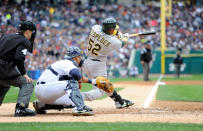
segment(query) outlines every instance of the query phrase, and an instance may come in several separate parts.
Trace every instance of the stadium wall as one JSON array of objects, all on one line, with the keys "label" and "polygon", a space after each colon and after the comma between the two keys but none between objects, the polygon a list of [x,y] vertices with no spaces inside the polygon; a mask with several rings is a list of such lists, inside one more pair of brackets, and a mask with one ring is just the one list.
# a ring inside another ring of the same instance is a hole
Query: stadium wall
[{"label": "stadium wall", "polygon": [[[181,66],[181,73],[184,74],[202,74],[203,72],[203,51],[189,51],[188,54],[182,54],[183,59],[183,63]],[[156,50],[152,51],[152,59],[150,66],[150,73],[161,73],[161,54],[160,50]],[[173,60],[176,54],[176,50],[167,50],[169,51],[165,51],[165,74],[173,74],[175,69],[173,62]],[[135,58],[129,67],[130,68],[136,66],[138,67],[139,73],[143,73],[142,68],[142,66],[140,62],[140,50],[136,50],[136,53],[132,54],[136,56],[130,56]]]}]

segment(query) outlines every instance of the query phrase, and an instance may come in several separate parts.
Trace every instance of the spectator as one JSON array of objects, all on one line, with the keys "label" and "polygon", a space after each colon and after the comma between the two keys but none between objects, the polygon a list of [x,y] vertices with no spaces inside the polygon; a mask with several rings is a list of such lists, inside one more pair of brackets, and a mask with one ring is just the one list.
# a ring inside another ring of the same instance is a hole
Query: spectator
[{"label": "spectator", "polygon": [[[36,23],[39,31],[36,40],[39,46],[36,47],[37,55],[28,55],[26,61],[26,66],[28,70],[43,69],[48,66],[46,65],[57,60],[57,58],[62,58],[67,48],[72,45],[77,46],[86,51],[87,46],[86,39],[88,38],[88,34],[90,30],[89,26],[102,23],[99,22],[106,17],[113,16],[119,20],[119,25],[123,32],[134,33],[146,30],[159,30],[160,26],[160,8],[152,5],[143,4],[137,5],[134,4],[126,6],[117,4],[111,0],[111,2],[105,5],[105,1],[97,5],[96,0],[89,0],[89,4],[79,4],[72,1],[60,1],[55,2],[45,1],[34,1],[30,2],[30,0],[24,1],[15,0],[16,2],[9,0],[0,2],[0,35],[5,34],[14,33],[16,30],[16,25],[22,20],[31,20]],[[182,48],[190,50],[203,50],[203,12],[202,5],[186,7],[183,3],[173,4],[172,16],[171,19],[167,20],[166,34],[167,48],[176,48],[179,43]],[[125,49],[108,57],[111,62],[111,69],[125,68],[125,61],[129,59],[131,51],[134,48],[129,45],[124,48]],[[160,38],[158,32],[157,35],[145,37],[146,40],[149,41],[153,48],[160,47]],[[132,39],[134,44],[140,43],[142,38],[137,37]],[[50,15],[50,9],[52,10]],[[141,16],[145,15],[145,17]],[[37,64],[35,64],[37,60]]]},{"label": "spectator", "polygon": [[129,76],[134,77],[135,77],[139,74],[138,69],[135,65],[134,67],[130,68],[129,72]]}]

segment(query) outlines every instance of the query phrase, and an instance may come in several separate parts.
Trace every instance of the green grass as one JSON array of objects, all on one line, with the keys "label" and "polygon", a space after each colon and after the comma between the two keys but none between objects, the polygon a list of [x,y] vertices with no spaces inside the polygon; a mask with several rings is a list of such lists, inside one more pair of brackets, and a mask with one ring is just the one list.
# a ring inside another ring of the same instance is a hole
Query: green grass
[{"label": "green grass", "polygon": [[111,83],[112,82],[116,82],[129,81],[143,81],[143,78],[137,77],[129,77],[127,78],[110,78]]},{"label": "green grass", "polygon": [[[83,83],[82,82],[82,87],[81,91],[84,92],[88,91],[92,89],[92,85],[91,84]],[[99,100],[103,99],[107,97],[106,93],[105,95],[100,98],[98,98]],[[116,91],[118,91],[122,90],[122,88],[115,88]]]},{"label": "green grass", "polygon": [[[11,87],[6,95],[4,100],[3,103],[15,103],[17,100],[19,89],[20,88],[15,87]],[[128,78],[111,78],[110,81],[112,82],[127,81],[140,81],[144,80],[142,78],[130,77]],[[83,92],[88,91],[92,89],[92,85],[90,84],[83,83],[82,85],[82,89],[81,91]],[[33,93],[30,101],[36,100],[36,98],[34,94],[34,91]],[[115,88],[115,90],[119,91],[123,89],[121,88]],[[103,99],[107,97],[106,95],[100,98],[98,99]],[[34,81],[34,86],[36,83],[36,81]],[[156,80],[156,78],[152,78],[155,80]]]},{"label": "green grass", "polygon": [[[19,89],[18,87],[11,87],[5,97],[3,103],[15,103],[17,100]],[[90,84],[84,83],[83,82],[81,91],[83,92],[88,91],[92,89],[92,85]],[[33,101],[37,99],[34,94],[34,90],[30,101],[32,102]],[[116,91],[118,91],[122,90],[122,88],[115,88]],[[107,97],[105,94],[103,97],[97,99],[103,99]],[[36,82],[33,83],[36,84]]]},{"label": "green grass", "polygon": [[[161,80],[163,81],[170,81],[177,80],[188,81],[199,80],[203,80],[203,75],[193,75],[189,76],[182,76],[178,79],[170,76],[169,77],[167,76],[163,76],[165,77]],[[4,100],[4,103],[9,103],[13,102],[15,103],[17,99],[18,91],[19,93],[19,88],[17,88],[11,87]],[[110,81],[112,82],[129,81],[143,81],[143,78],[139,77],[131,77],[127,78],[111,78]],[[92,85],[90,84],[84,84],[83,82],[82,86],[82,90],[81,90],[82,92],[87,91],[91,89],[92,89]],[[31,98],[31,101],[36,100],[36,98],[34,94],[34,91]],[[157,77],[151,77],[151,80],[155,81],[159,78]],[[118,91],[122,90],[122,88],[116,88],[117,92]],[[196,93],[196,90],[195,90],[190,91]],[[162,94],[166,93],[162,91],[161,93],[158,94]],[[103,99],[107,96],[105,96],[99,99]],[[33,83],[36,84],[36,82]],[[158,95],[160,96],[162,95]],[[160,99],[162,99],[161,97]],[[202,99],[201,100],[202,102]]]},{"label": "green grass", "polygon": [[[143,77],[139,76],[140,77],[134,77],[120,78],[110,78],[111,83],[112,82],[116,82],[129,81],[143,81]],[[156,76],[152,76],[151,75],[150,80],[155,81],[157,80],[159,76],[158,77]]]},{"label": "green grass", "polygon": [[[156,95],[156,99],[159,100],[166,100],[183,101],[201,101],[202,103],[203,99],[203,94],[202,96],[203,89],[203,85],[165,85],[163,86],[159,86],[159,88]],[[173,77],[168,76],[164,76],[164,78],[160,81],[178,81],[176,80],[185,81],[199,81],[203,80],[203,76],[201,73],[200,75],[182,76],[178,79]]]},{"label": "green grass", "polygon": [[159,86],[158,93],[157,91],[156,98],[158,100],[166,100],[183,101],[203,101],[203,94],[202,96],[203,89],[203,85],[165,85],[163,86]]},{"label": "green grass", "polygon": [[203,129],[203,125],[201,124],[185,124],[165,123],[130,123],[126,122],[110,123],[89,123],[74,122],[70,123],[0,123],[0,130],[3,131],[13,130],[14,129],[16,131],[23,131],[21,130],[30,131],[202,131]]},{"label": "green grass", "polygon": [[[19,88],[13,87],[11,87],[4,99],[3,103],[14,103],[17,101],[18,91],[19,93]],[[143,81],[143,78],[131,77],[127,78],[111,78],[110,81],[112,82],[127,81]],[[82,89],[81,91],[83,92],[88,91],[92,89],[92,85],[90,84],[83,83],[82,85]],[[32,101],[36,100],[36,96],[35,98],[34,91],[33,93],[30,101]],[[122,90],[122,88],[115,88],[116,91],[118,91]],[[98,99],[103,99],[107,97],[106,95],[100,98]],[[153,76],[152,80],[156,80],[158,78],[154,77]],[[35,86],[36,82],[36,80],[34,83]]]},{"label": "green grass", "polygon": [[[5,97],[3,103],[15,103],[17,101],[19,90],[19,88],[15,87],[11,87]],[[36,100],[36,98],[34,94],[34,91],[33,91],[31,99],[31,101]]]},{"label": "green grass", "polygon": [[178,80],[183,81],[189,81],[202,80],[203,82],[203,74],[199,74],[201,75],[197,75],[185,76],[181,76],[180,74],[180,78],[178,78],[172,77],[174,76],[173,74],[171,78],[171,75],[170,77],[168,76],[163,76],[165,77],[161,80],[164,81],[178,81],[176,80],[180,81]]},{"label": "green grass", "polygon": [[[36,122],[34,123],[0,123],[0,131],[6,131],[10,130],[21,131],[23,130],[28,131],[26,130],[33,131],[69,131],[67,130],[74,131],[203,131],[203,125],[201,124],[188,124],[166,123],[132,123],[127,122],[109,123],[111,122],[105,123],[98,123],[72,122],[60,123],[56,122],[48,123],[42,123]],[[158,91],[157,94],[157,99],[162,100],[168,100],[199,101],[203,101],[203,97],[202,94],[203,90],[203,86],[201,85],[196,85],[192,86],[188,85],[167,85],[165,86],[160,86]],[[8,93],[4,101],[4,103],[11,102],[16,102],[19,89],[17,88],[11,88]],[[141,78],[114,78],[110,80],[112,81],[110,82],[126,81],[143,81],[143,79]],[[181,77],[180,80],[201,80],[203,79],[203,75],[193,75],[190,77]],[[87,91],[91,89],[93,87],[89,84],[83,84],[82,91]],[[177,80],[176,78],[166,77],[165,77],[161,80]],[[31,101],[35,100],[36,99],[34,95],[33,95],[31,99]],[[157,77],[153,77],[152,80],[157,80]],[[122,90],[119,88],[115,90]]]}]

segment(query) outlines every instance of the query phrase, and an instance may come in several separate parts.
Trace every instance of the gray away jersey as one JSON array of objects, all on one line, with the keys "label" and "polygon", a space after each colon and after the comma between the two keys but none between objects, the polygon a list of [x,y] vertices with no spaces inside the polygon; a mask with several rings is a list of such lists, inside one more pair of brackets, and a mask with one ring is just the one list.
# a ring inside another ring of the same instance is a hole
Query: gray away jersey
[{"label": "gray away jersey", "polygon": [[87,54],[88,58],[93,59],[106,60],[106,57],[113,52],[113,51],[118,50],[122,47],[122,41],[121,41],[114,35],[109,35],[105,34],[102,30],[102,26],[98,25],[94,25],[90,33],[88,41],[88,45]]}]

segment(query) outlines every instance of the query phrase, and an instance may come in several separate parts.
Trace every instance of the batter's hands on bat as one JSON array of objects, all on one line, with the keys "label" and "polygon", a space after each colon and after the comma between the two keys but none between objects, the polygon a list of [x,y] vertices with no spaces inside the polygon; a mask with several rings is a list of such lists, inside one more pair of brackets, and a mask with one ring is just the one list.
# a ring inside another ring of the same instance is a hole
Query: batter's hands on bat
[{"label": "batter's hands on bat", "polygon": [[119,31],[117,35],[116,35],[118,39],[119,39],[124,42],[127,42],[129,38],[129,34],[128,33],[124,34],[120,32]]},{"label": "batter's hands on bat", "polygon": [[120,29],[119,30],[119,25],[116,25],[116,26],[112,35],[117,35]]}]

